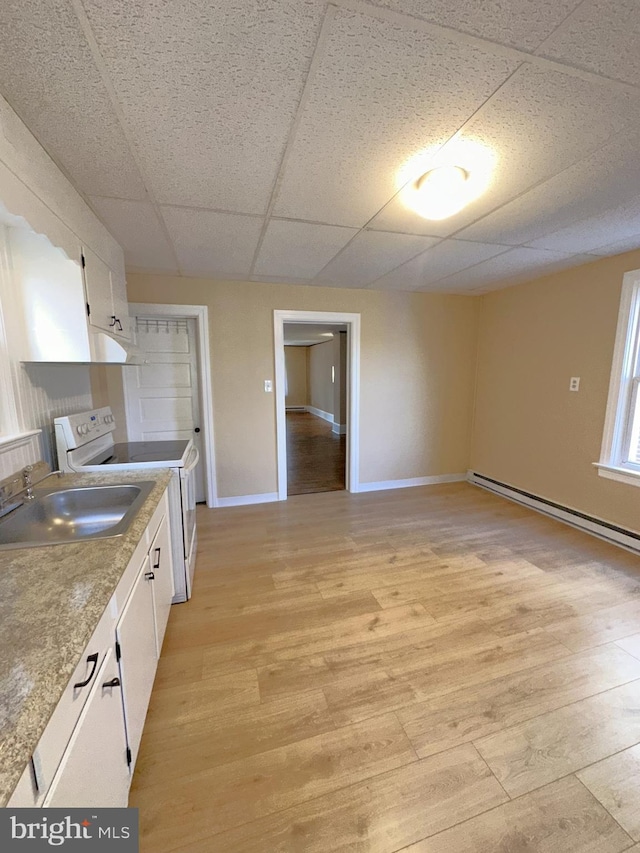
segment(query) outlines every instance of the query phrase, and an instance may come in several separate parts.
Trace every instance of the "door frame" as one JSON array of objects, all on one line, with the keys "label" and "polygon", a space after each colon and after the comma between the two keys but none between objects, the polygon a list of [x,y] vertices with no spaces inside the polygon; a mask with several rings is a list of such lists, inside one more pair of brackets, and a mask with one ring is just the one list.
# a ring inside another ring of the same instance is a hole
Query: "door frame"
[{"label": "door frame", "polygon": [[282,501],[287,499],[287,459],[286,436],[284,323],[347,325],[347,430],[345,480],[345,489],[350,492],[359,492],[359,433],[360,391],[360,333],[361,315],[356,313],[312,311],[281,310],[275,309],[274,314],[274,341],[277,455],[278,500]]},{"label": "door frame", "polygon": [[[181,318],[183,319],[195,319],[197,331],[197,358],[199,377],[200,410],[203,432],[203,455],[206,503],[210,509],[218,506],[214,432],[214,419],[209,336],[208,307],[204,305],[193,305],[149,303],[129,303],[129,313],[133,320],[138,315],[157,317],[161,319]],[[125,403],[129,417],[127,397],[125,393]]]}]

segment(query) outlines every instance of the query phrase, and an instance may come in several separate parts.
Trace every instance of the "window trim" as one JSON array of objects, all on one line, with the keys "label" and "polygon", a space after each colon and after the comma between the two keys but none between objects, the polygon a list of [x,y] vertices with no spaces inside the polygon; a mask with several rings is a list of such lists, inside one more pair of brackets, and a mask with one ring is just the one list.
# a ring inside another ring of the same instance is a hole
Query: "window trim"
[{"label": "window trim", "polygon": [[623,449],[630,427],[630,408],[634,385],[633,371],[637,360],[640,346],[640,270],[634,270],[624,274],[609,389],[601,453],[599,462],[594,463],[600,476],[640,487],[640,466],[623,460]]}]

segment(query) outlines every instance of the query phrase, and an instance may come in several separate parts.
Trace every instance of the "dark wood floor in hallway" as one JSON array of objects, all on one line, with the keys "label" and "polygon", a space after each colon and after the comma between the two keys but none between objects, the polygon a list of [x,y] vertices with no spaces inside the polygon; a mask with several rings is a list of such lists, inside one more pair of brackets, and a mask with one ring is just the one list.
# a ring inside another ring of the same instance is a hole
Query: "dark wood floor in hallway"
[{"label": "dark wood floor in hallway", "polygon": [[341,490],[345,488],[345,457],[346,437],[334,434],[330,423],[310,413],[301,411],[288,411],[286,415],[287,433],[287,491],[290,496],[294,495]]},{"label": "dark wood floor in hallway", "polygon": [[640,849],[640,573],[639,558],[465,483],[362,494],[341,491],[297,496],[281,503],[198,511],[199,544],[193,600],[172,608],[132,787],[130,806],[140,808],[141,853],[538,853],[634,853]]}]

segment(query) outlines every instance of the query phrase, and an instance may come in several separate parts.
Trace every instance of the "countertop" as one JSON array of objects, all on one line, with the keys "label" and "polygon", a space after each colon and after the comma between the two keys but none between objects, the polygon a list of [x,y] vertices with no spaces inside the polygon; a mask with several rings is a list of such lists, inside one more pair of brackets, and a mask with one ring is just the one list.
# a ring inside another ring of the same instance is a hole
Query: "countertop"
[{"label": "countertop", "polygon": [[169,469],[149,469],[144,471],[112,474],[65,474],[59,481],[52,477],[43,484],[80,485],[128,483],[155,481],[155,485],[125,534],[116,538],[90,540],[78,543],[0,551],[0,808],[6,805],[36,746],[127,566],[171,478]]}]

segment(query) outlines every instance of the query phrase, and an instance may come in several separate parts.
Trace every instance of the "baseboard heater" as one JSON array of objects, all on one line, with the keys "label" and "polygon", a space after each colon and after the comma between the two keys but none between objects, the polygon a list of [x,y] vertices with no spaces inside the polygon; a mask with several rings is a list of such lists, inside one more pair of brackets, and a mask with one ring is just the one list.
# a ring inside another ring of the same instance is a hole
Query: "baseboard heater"
[{"label": "baseboard heater", "polygon": [[468,474],[468,481],[487,490],[530,508],[604,540],[624,548],[636,554],[640,554],[640,534],[610,523],[598,518],[493,479],[471,470]]}]

